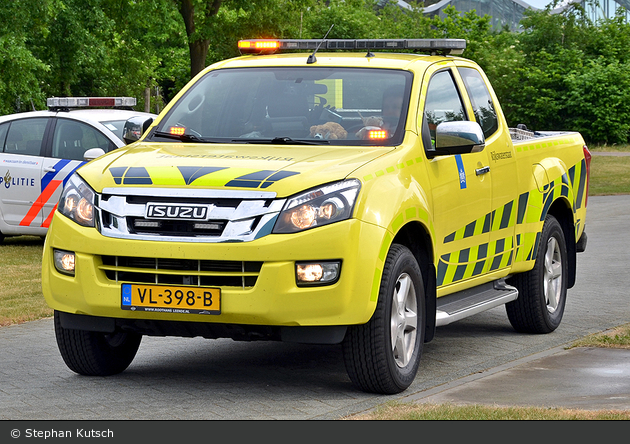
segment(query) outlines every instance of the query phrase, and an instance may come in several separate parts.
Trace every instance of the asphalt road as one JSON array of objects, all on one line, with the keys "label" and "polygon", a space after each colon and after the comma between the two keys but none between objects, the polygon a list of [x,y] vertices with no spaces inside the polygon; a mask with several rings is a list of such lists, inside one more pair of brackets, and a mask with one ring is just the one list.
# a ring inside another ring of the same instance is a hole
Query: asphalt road
[{"label": "asphalt road", "polygon": [[529,335],[516,333],[510,325],[503,306],[439,328],[435,340],[425,346],[422,361],[417,379],[406,392],[393,396],[374,396],[354,389],[345,373],[340,346],[317,346],[265,342],[243,343],[226,340],[145,337],[136,358],[125,373],[107,378],[79,377],[66,367],[57,349],[51,318],[0,329],[0,419],[5,420],[309,420],[332,420],[370,409],[389,400],[406,400],[421,397],[422,393],[487,370],[500,367],[562,346],[584,336],[630,322],[630,305],[626,283],[630,261],[630,196],[589,197],[586,227],[589,238],[587,251],[578,256],[578,279],[575,287],[570,290],[563,322],[555,332],[547,335]]}]

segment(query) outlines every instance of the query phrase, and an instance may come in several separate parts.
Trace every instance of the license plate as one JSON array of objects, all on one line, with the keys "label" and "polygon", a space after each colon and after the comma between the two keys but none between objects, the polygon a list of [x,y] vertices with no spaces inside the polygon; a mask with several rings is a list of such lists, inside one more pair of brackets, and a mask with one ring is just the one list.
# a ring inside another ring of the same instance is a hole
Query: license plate
[{"label": "license plate", "polygon": [[121,289],[122,293],[121,308],[125,310],[153,312],[220,315],[221,306],[220,289],[214,288],[156,285],[122,284]]}]

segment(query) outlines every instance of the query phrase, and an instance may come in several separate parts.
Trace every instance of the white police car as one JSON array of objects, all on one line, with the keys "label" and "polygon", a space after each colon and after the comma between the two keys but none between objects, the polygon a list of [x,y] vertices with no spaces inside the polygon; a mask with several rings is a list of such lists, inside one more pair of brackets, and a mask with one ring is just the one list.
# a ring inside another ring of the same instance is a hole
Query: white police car
[{"label": "white police car", "polygon": [[133,111],[137,99],[129,97],[64,97],[47,99],[48,111],[36,111],[0,116],[0,243],[6,236],[25,235],[45,236],[64,184],[75,170],[85,163],[107,152],[137,140],[157,115],[150,113]]}]

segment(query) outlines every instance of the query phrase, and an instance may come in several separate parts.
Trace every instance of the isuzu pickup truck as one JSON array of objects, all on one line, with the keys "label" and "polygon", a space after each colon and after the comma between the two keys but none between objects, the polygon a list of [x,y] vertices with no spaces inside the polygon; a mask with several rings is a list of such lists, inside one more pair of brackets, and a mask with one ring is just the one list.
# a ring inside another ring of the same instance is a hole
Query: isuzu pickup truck
[{"label": "isuzu pickup truck", "polygon": [[404,392],[416,377],[423,347],[443,325],[504,304],[509,321],[517,332],[550,333],[561,324],[568,290],[576,283],[576,255],[586,249],[585,221],[591,156],[580,133],[532,131],[508,127],[497,98],[482,69],[475,62],[460,57],[466,40],[247,40],[239,42],[242,56],[211,65],[184,87],[138,140],[81,166],[66,183],[43,246],[42,290],[53,312],[59,352],[70,369],[82,375],[110,375],[124,371],[133,361],[143,335],[270,340],[341,345],[350,382],[362,391],[387,394]]}]

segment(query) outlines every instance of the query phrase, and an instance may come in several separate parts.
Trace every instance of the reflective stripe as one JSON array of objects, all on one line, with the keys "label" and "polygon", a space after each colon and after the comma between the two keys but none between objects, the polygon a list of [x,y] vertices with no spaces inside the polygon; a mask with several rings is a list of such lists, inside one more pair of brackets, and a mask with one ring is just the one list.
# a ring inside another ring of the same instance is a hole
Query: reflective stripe
[{"label": "reflective stripe", "polygon": [[454,232],[444,237],[444,243],[448,243],[482,234],[507,228],[513,226],[516,222],[516,211],[522,211],[514,206],[514,201],[510,201],[501,207],[466,225]]},{"label": "reflective stripe", "polygon": [[[53,171],[48,172],[42,177],[41,184],[41,193],[47,188],[50,183],[61,170],[72,161],[63,159],[53,165]],[[69,177],[70,173],[68,176]]]},{"label": "reflective stripe", "polygon": [[36,200],[20,223],[19,225],[24,226],[29,226],[38,214],[44,205],[51,197],[62,182],[61,180],[52,180]]},{"label": "reflective stripe", "polygon": [[[462,250],[442,255],[438,261],[437,272],[437,287],[451,284],[502,268],[509,267],[512,263],[515,255],[515,251],[521,245],[514,245],[512,237],[499,239],[489,244],[485,243],[479,246],[466,248]],[[518,236],[516,241],[520,240],[520,236]]]},{"label": "reflective stripe", "polygon": [[[53,165],[53,171],[48,172],[41,178],[41,193],[35,201],[19,224],[21,226],[30,226],[44,206],[51,198],[59,187],[63,187],[73,173],[81,166],[87,162],[79,161],[73,168],[71,160],[62,159]],[[46,228],[50,225],[51,220],[57,205],[56,203],[53,209],[40,226]],[[54,179],[59,176],[64,179]]]},{"label": "reflective stripe", "polygon": [[[116,185],[121,185],[191,185],[198,179],[223,171],[230,170],[229,167],[181,167],[176,167],[181,176],[179,178],[173,176],[171,167],[113,167],[108,169]],[[256,170],[238,177],[230,177],[229,179],[219,178],[218,186],[249,188],[266,188],[278,181],[301,173],[298,172],[281,170]],[[243,172],[241,168],[232,168],[233,172]]]},{"label": "reflective stripe", "polygon": [[57,209],[58,205],[58,203],[57,202],[52,210],[44,222],[43,221],[42,227],[47,228],[49,227],[56,209]]}]

